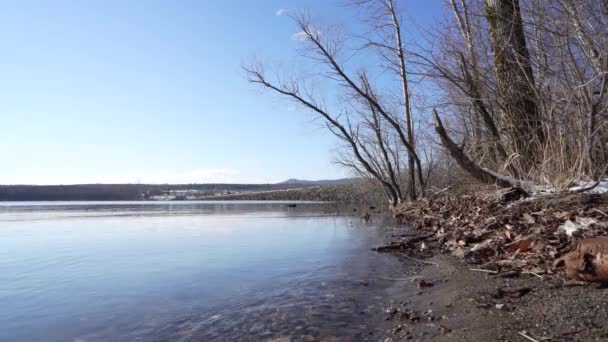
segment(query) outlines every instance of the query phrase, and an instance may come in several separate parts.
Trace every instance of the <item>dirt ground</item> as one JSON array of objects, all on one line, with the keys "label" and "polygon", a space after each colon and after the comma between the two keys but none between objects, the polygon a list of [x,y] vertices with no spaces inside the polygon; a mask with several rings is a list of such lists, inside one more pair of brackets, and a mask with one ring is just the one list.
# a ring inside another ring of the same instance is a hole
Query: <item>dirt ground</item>
[{"label": "dirt ground", "polygon": [[[608,341],[608,290],[597,284],[587,284],[574,286],[564,285],[561,281],[541,279],[533,275],[505,278],[483,272],[474,271],[454,257],[440,255],[426,260],[435,265],[425,265],[402,289],[402,296],[395,295],[394,303],[385,308],[386,324],[382,333],[377,335],[375,340],[392,341],[412,340],[417,341]],[[421,281],[426,285],[420,286]]]},{"label": "dirt ground", "polygon": [[[608,195],[579,195],[553,196],[504,202],[495,195],[484,197],[446,198],[402,209],[401,214],[412,221],[416,235],[406,234],[398,237],[383,251],[401,254],[405,258],[418,260],[419,268],[402,286],[401,295],[395,294],[395,301],[386,308],[386,325],[381,335],[376,336],[376,340],[391,341],[411,340],[418,341],[608,341],[608,287],[602,283],[574,281],[557,262],[587,237],[605,236],[608,232],[607,225]],[[563,233],[562,228],[569,221],[580,229],[570,236]],[[595,271],[586,267],[582,273]],[[594,222],[586,226],[577,222]]]}]

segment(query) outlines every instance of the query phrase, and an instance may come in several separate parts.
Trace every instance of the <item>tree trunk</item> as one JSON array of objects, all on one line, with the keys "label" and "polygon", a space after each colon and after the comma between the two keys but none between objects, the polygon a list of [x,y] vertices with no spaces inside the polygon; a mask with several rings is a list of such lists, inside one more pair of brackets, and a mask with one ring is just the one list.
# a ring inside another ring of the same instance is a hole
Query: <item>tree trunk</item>
[{"label": "tree trunk", "polygon": [[[411,111],[410,94],[408,84],[408,79],[405,61],[405,55],[401,33],[400,24],[395,11],[393,0],[388,0],[388,8],[390,12],[393,23],[395,34],[396,51],[397,51],[399,62],[399,68],[401,81],[407,128],[407,135],[410,146],[415,150],[415,141],[413,131],[413,120]],[[416,167],[413,152],[408,152],[408,165],[409,187],[409,196],[411,200],[416,200]]]},{"label": "tree trunk", "polygon": [[520,9],[519,0],[485,0],[486,15],[489,26],[490,40],[493,52],[498,99],[503,114],[504,128],[515,151],[520,155],[526,173],[532,167],[537,156],[540,146],[545,141],[540,112],[538,106],[534,87],[535,83],[534,76],[527,47]]},{"label": "tree trunk", "polygon": [[481,167],[471,160],[457,144],[450,138],[445,130],[438,114],[434,109],[433,113],[435,124],[435,129],[443,145],[448,151],[451,157],[465,170],[473,177],[486,184],[495,184],[501,187],[511,187],[518,186],[517,182],[506,177],[497,174]]}]

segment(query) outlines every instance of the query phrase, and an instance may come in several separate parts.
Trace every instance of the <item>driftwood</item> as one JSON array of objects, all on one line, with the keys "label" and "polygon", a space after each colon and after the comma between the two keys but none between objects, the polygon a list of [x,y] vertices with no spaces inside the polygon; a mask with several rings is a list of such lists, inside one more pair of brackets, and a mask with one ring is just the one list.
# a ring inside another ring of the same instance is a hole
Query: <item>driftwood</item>
[{"label": "driftwood", "polygon": [[371,249],[377,252],[391,252],[400,251],[409,248],[414,244],[421,241],[425,240],[435,235],[433,232],[428,234],[420,235],[407,240],[407,241],[391,243],[391,244],[374,248]]}]

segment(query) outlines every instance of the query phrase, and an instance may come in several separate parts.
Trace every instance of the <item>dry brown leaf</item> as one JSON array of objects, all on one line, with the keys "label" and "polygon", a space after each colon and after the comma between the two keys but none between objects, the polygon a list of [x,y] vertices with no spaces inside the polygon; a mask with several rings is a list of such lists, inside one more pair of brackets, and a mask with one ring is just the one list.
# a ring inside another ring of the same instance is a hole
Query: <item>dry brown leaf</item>
[{"label": "dry brown leaf", "polygon": [[517,252],[521,253],[526,252],[532,249],[533,244],[534,246],[534,241],[532,240],[527,239],[523,239],[518,241],[517,241],[510,244],[505,247],[505,251],[510,252]]}]

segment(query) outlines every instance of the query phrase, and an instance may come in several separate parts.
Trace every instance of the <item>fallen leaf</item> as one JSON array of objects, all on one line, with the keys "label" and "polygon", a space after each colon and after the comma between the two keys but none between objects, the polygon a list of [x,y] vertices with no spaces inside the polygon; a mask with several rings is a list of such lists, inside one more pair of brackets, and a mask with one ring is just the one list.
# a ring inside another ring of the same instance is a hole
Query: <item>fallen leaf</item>
[{"label": "fallen leaf", "polygon": [[510,252],[517,252],[519,251],[521,253],[529,251],[532,247],[535,241],[526,239],[521,239],[523,240],[516,241],[510,244],[505,247],[505,251]]},{"label": "fallen leaf", "polygon": [[523,216],[524,222],[528,224],[534,224],[536,222],[535,220],[530,214],[526,213]]},{"label": "fallen leaf", "polygon": [[572,236],[573,233],[579,230],[582,226],[579,224],[570,220],[567,220],[563,225],[559,226],[558,231],[559,232],[564,233],[568,236]]},{"label": "fallen leaf", "polygon": [[576,220],[577,223],[584,227],[588,227],[592,225],[597,224],[597,220],[593,218],[589,217],[577,217]]}]

